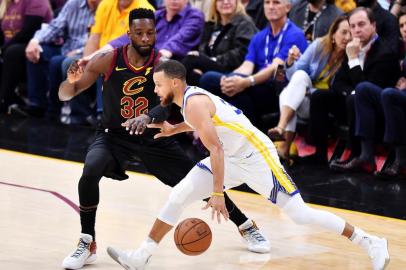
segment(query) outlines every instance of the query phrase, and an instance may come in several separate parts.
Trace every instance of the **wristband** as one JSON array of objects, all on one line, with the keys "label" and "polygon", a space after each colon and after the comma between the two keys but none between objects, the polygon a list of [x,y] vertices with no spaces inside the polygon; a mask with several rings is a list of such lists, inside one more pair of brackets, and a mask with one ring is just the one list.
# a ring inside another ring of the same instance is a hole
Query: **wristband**
[{"label": "wristband", "polygon": [[215,196],[224,197],[224,193],[216,192],[212,192],[211,196]]}]

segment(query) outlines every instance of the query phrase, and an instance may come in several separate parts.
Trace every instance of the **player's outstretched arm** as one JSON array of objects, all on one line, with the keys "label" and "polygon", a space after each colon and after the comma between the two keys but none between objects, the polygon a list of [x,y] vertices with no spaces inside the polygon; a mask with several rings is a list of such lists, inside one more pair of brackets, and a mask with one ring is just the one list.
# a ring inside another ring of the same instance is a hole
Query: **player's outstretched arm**
[{"label": "player's outstretched arm", "polygon": [[148,124],[153,123],[161,123],[165,121],[169,116],[170,112],[169,106],[165,106],[157,105],[148,112],[148,113],[140,115],[134,118],[126,120],[125,122],[121,124],[132,135],[135,134],[135,135],[139,135],[143,134]]},{"label": "player's outstretched arm", "polygon": [[67,74],[67,79],[61,83],[58,94],[61,101],[65,101],[69,100],[80,93],[89,88],[92,84],[96,82],[97,78],[102,74],[106,74],[107,73],[113,58],[113,51],[108,53],[102,54],[92,59],[86,66],[79,65],[77,61],[73,62],[68,69]]},{"label": "player's outstretched arm", "polygon": [[213,124],[212,117],[215,113],[215,108],[214,104],[208,96],[203,95],[190,96],[186,104],[186,119],[195,129],[198,133],[201,140],[210,153],[210,160],[213,177],[213,192],[211,197],[207,204],[203,209],[212,208],[212,219],[215,215],[220,224],[221,219],[221,214],[228,221],[229,215],[225,205],[223,192],[224,180],[224,151],[216,130]]}]

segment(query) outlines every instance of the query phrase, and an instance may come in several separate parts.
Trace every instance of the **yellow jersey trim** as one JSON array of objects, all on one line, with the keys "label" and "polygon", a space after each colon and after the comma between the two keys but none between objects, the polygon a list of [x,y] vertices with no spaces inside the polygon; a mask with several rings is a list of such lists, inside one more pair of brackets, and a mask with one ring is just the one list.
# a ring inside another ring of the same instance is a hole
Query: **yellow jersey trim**
[{"label": "yellow jersey trim", "polygon": [[244,136],[259,152],[263,157],[265,161],[268,165],[275,177],[281,185],[286,191],[290,194],[296,191],[297,189],[291,182],[286,175],[280,166],[275,162],[270,153],[266,145],[256,136],[254,132],[248,130],[238,123],[228,122],[229,123],[223,122],[217,115],[213,115],[212,119],[215,126],[222,126],[234,131]]}]

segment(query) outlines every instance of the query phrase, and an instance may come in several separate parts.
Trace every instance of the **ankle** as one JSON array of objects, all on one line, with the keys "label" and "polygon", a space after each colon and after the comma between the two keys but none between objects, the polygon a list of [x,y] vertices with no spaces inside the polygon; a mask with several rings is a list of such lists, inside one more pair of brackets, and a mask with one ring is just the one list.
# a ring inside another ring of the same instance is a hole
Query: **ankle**
[{"label": "ankle", "polygon": [[360,246],[364,248],[366,248],[367,241],[366,243],[365,239],[372,237],[369,234],[365,233],[362,229],[355,227],[354,230],[353,235],[348,239],[351,241],[355,244]]},{"label": "ankle", "polygon": [[148,237],[143,243],[142,243],[140,248],[144,250],[150,255],[152,255],[154,253],[158,246],[158,243],[156,242],[152,239]]}]

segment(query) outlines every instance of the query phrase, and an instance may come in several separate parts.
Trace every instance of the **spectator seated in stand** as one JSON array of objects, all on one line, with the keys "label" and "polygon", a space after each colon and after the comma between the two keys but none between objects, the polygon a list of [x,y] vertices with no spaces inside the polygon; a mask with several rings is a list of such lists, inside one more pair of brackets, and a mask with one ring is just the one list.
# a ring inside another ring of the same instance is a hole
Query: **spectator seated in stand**
[{"label": "spectator seated in stand", "polygon": [[[340,112],[339,104],[335,93],[329,90],[329,86],[345,55],[345,49],[347,44],[351,39],[350,29],[347,16],[344,15],[339,17],[333,22],[327,35],[314,41],[301,56],[297,47],[295,46],[290,49],[286,63],[286,73],[289,83],[283,90],[279,96],[280,118],[276,127],[268,130],[268,134],[273,141],[277,141],[281,140],[277,149],[279,156],[283,159],[289,159],[289,150],[295,136],[297,118],[309,119],[310,115],[310,96],[317,93],[323,94],[329,107],[335,111]],[[321,111],[317,114],[324,114],[323,116],[319,115],[317,120],[321,119],[326,121],[315,123],[310,123],[310,125],[317,126],[317,133],[323,133],[318,135],[318,159],[313,161],[320,163],[327,163],[327,127],[328,111]]]},{"label": "spectator seated in stand", "polygon": [[283,66],[288,54],[288,50],[295,44],[303,53],[307,46],[307,42],[302,31],[286,17],[291,7],[289,0],[264,0],[264,7],[265,15],[269,22],[268,26],[253,37],[249,45],[248,52],[243,63],[236,69],[232,73],[208,72],[201,77],[200,84],[201,87],[208,90],[221,97],[243,111],[246,116],[259,128],[264,129],[264,125],[261,126],[260,117],[265,114],[276,111],[278,107],[278,100],[275,88],[276,82],[272,79],[279,66]]},{"label": "spectator seated in stand", "polygon": [[0,112],[7,112],[11,104],[24,104],[23,100],[16,95],[15,90],[18,85],[26,80],[25,57],[24,51],[27,44],[34,34],[36,30],[40,29],[42,23],[48,23],[52,18],[52,12],[48,0],[3,0],[0,5],[1,33],[2,38],[1,47],[1,56],[2,60],[0,92]]},{"label": "spectator seated in stand", "polygon": [[376,127],[376,121],[383,121],[383,115],[380,103],[380,94],[383,88],[389,87],[393,87],[400,76],[400,66],[398,60],[398,52],[394,52],[392,48],[383,40],[377,35],[374,16],[370,9],[361,7],[354,10],[349,17],[349,21],[353,39],[347,46],[346,52],[347,56],[344,61],[335,78],[333,85],[333,89],[339,93],[348,96],[354,96],[355,104],[355,134],[362,139],[361,155],[352,155],[351,160],[341,161],[333,161],[330,165],[331,168],[344,171],[362,171],[370,173],[375,171],[376,167],[371,150],[371,145],[379,132],[379,128]]},{"label": "spectator seated in stand", "polygon": [[94,14],[100,0],[70,0],[64,6],[57,17],[50,22],[48,26],[36,32],[34,36],[29,43],[25,50],[27,60],[28,80],[27,88],[29,105],[28,107],[15,108],[15,111],[27,116],[43,116],[45,112],[53,119],[58,119],[60,112],[60,103],[58,97],[58,93],[59,85],[63,80],[61,66],[64,61],[72,61],[79,58],[82,54],[88,35],[88,29],[93,20]]},{"label": "spectator seated in stand", "polygon": [[187,70],[187,82],[191,85],[198,85],[202,73],[209,71],[215,71],[227,73],[232,71],[241,65],[247,52],[248,46],[251,39],[257,30],[251,18],[246,14],[243,6],[240,0],[216,0],[212,2],[210,12],[209,21],[205,23],[202,39],[200,43],[198,51],[191,51],[182,61]]},{"label": "spectator seated in stand", "polygon": [[341,15],[342,11],[335,6],[333,0],[301,0],[293,6],[289,14],[289,18],[299,27],[302,29],[305,34],[306,38],[310,43],[317,38],[326,35],[331,25],[337,16]]}]

